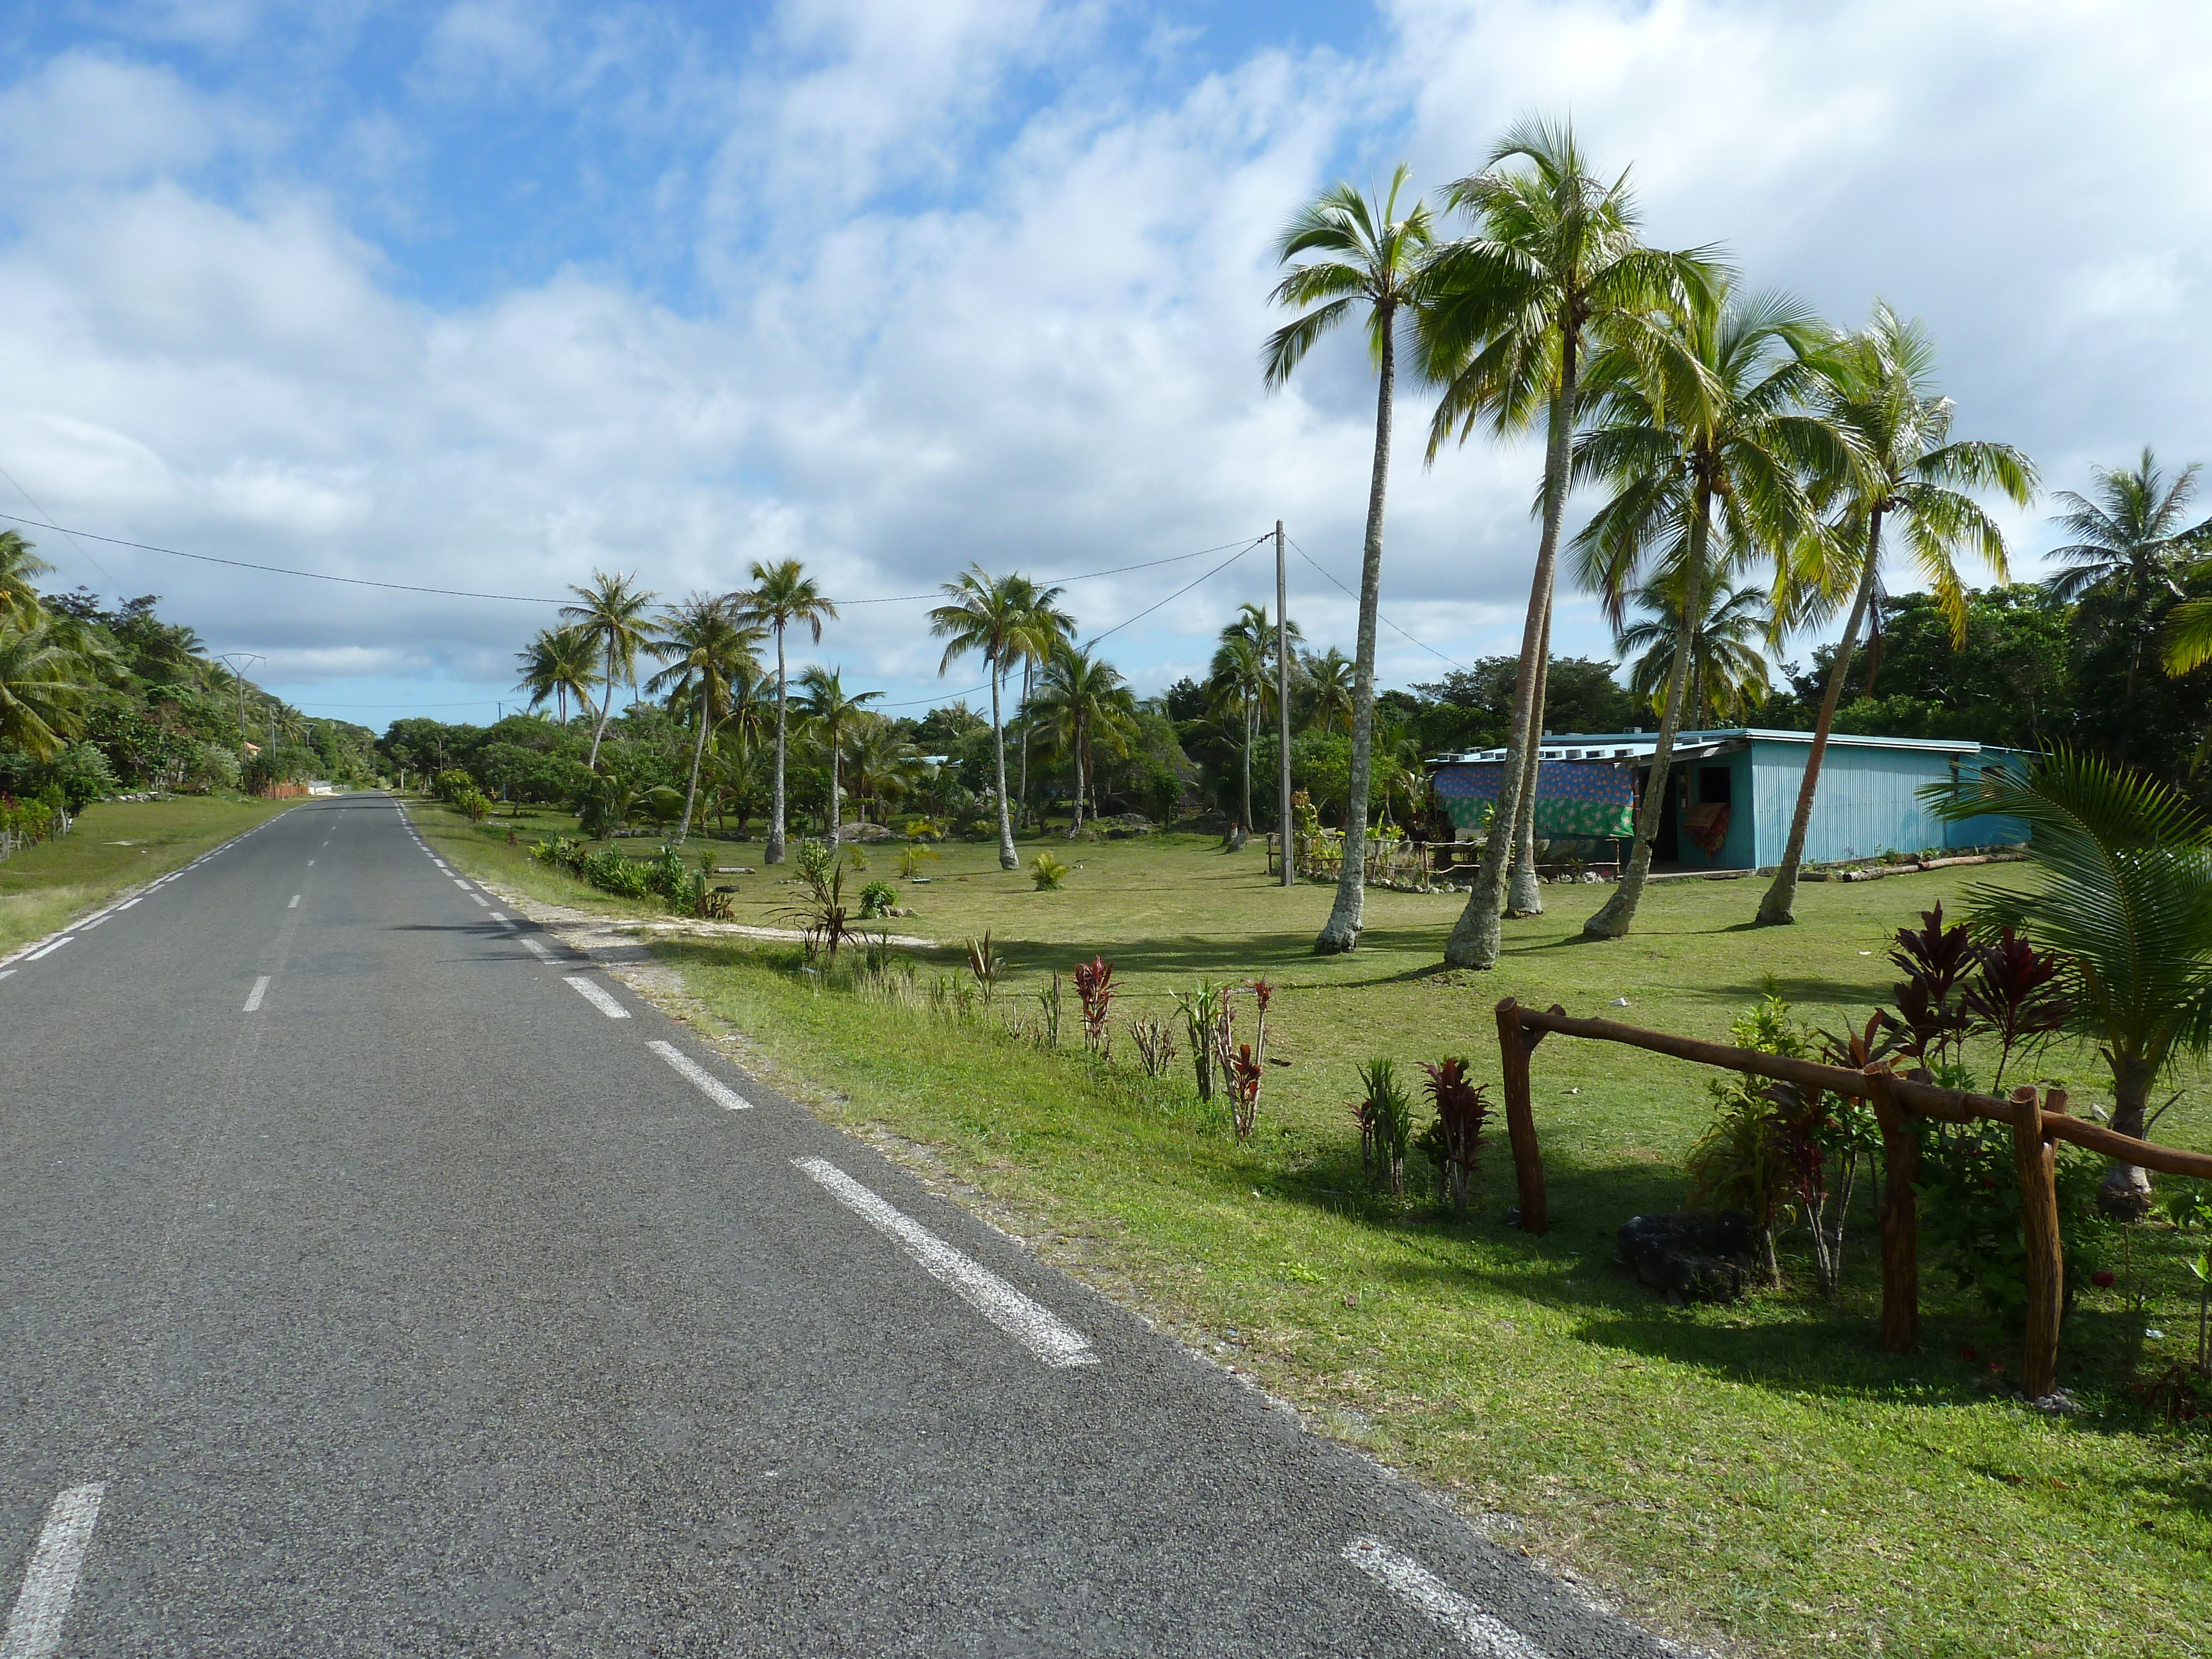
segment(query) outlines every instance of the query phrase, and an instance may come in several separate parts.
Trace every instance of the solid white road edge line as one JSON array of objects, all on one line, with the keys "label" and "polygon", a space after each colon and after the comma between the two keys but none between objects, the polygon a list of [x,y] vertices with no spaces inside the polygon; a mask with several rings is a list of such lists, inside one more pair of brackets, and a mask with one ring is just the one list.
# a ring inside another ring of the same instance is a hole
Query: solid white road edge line
[{"label": "solid white road edge line", "polygon": [[76,936],[73,933],[64,935],[39,949],[27,953],[22,959],[27,961],[35,961],[51,954],[71,941]]},{"label": "solid white road edge line", "polygon": [[1343,1557],[1378,1583],[1429,1615],[1460,1638],[1468,1650],[1486,1659],[1545,1659],[1542,1650],[1472,1599],[1451,1589],[1412,1559],[1369,1535],[1353,1539],[1342,1551]]},{"label": "solid white road edge line", "polygon": [[791,1161],[841,1201],[894,1241],[932,1275],[950,1286],[980,1313],[1049,1366],[1064,1368],[1099,1363],[1086,1338],[1006,1281],[955,1249],[828,1161],[818,1158],[799,1158]]},{"label": "solid white road edge line", "polygon": [[270,975],[261,975],[257,977],[242,1012],[250,1013],[259,1009],[270,982]]},{"label": "solid white road edge line", "polygon": [[58,1650],[62,1632],[100,1506],[104,1486],[89,1484],[63,1490],[49,1506],[3,1637],[0,1635],[0,1659],[48,1659]]},{"label": "solid white road edge line", "polygon": [[671,1042],[656,1040],[648,1043],[648,1048],[664,1059],[678,1073],[709,1097],[726,1109],[734,1110],[752,1109],[753,1103],[685,1054]]},{"label": "solid white road edge line", "polygon": [[602,987],[589,979],[580,976],[565,976],[565,981],[610,1018],[629,1018],[630,1013],[621,1003]]}]

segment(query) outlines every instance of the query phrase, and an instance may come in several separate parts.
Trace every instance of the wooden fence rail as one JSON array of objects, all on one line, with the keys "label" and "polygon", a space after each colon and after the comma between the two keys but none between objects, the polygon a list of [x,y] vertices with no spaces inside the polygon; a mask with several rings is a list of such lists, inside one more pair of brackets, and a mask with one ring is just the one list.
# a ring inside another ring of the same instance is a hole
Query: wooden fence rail
[{"label": "wooden fence rail", "polygon": [[1869,1102],[1884,1139],[1884,1177],[1881,1229],[1883,1285],[1881,1339],[1886,1352],[1909,1352],[1917,1342],[1917,1192],[1919,1146],[1908,1115],[1914,1113],[1952,1121],[1988,1121],[2009,1126],[2023,1192],[2029,1292],[2022,1388],[2030,1398],[2042,1398],[2054,1390],[2063,1295],[2063,1266],[2056,1194],[2054,1141],[2062,1139],[2106,1157],[2166,1173],[2212,1180],[2212,1157],[2136,1139],[2068,1113],[2065,1091],[2021,1088],[2003,1100],[1899,1077],[1884,1064],[1859,1070],[1637,1028],[1606,1019],[1570,1017],[1559,1006],[1537,1012],[1506,997],[1497,1005],[1507,1122],[1519,1194],[1521,1227],[1540,1235],[1548,1228],[1547,1201],[1530,1085],[1529,1056],[1547,1033],[1620,1043],[1669,1056]]}]

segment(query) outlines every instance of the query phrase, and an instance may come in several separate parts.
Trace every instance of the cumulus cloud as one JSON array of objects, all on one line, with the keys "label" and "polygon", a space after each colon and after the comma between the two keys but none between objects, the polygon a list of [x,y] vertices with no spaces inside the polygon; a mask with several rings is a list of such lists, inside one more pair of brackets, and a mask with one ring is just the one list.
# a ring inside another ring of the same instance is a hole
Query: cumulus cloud
[{"label": "cumulus cloud", "polygon": [[[2193,166],[2212,131],[2205,21],[2188,4],[2140,8],[2124,27],[2060,5],[1748,7],[1699,0],[1393,5],[1365,52],[1269,46],[1210,59],[1199,39],[1045,0],[919,8],[860,0],[795,0],[745,33],[667,31],[503,0],[462,0],[424,23],[409,68],[387,84],[323,88],[319,125],[287,90],[197,80],[143,43],[75,41],[0,93],[0,115],[64,141],[1,157],[1,459],[64,522],[200,552],[435,586],[553,595],[594,568],[635,569],[665,593],[731,587],[752,558],[802,556],[851,599],[922,592],[968,563],[1076,574],[1249,538],[1284,517],[1299,546],[1340,580],[1354,580],[1374,422],[1372,374],[1350,330],[1271,398],[1258,386],[1273,236],[1295,204],[1333,176],[1380,177],[1402,155],[1427,188],[1470,170],[1519,111],[1569,112],[1600,161],[1634,167],[1655,240],[1728,243],[1750,281],[1790,285],[1844,322],[1880,294],[1932,326],[1966,431],[2023,443],[2063,485],[2153,441],[2178,461],[2212,450],[2194,338],[2212,243],[2212,190]],[[42,538],[73,580],[167,594],[209,637],[268,653],[295,691],[385,706],[503,688],[532,609],[248,576],[87,544],[112,581]],[[1534,447],[1476,442],[1422,465],[1425,401],[1408,386],[1398,406],[1384,610],[1455,659],[1512,646],[1533,547]],[[441,198],[441,163],[468,140],[466,88],[521,93],[589,126],[617,60],[635,106],[566,202]],[[1198,665],[1223,615],[1273,586],[1261,554],[1115,639],[1114,653],[1148,687]],[[917,605],[854,605],[823,649],[905,699],[937,684]],[[1197,562],[1079,586],[1070,596],[1088,630],[1118,623],[1206,568]],[[588,244],[598,203],[620,197],[655,238],[650,271],[629,246],[526,266],[517,246]],[[1294,609],[1317,641],[1350,642],[1351,600],[1293,553]],[[476,285],[426,281],[411,221],[461,226],[439,255],[506,274]],[[1385,678],[1427,679],[1444,663],[1386,629]],[[1583,605],[1562,616],[1563,646],[1601,653],[1603,630]]]}]

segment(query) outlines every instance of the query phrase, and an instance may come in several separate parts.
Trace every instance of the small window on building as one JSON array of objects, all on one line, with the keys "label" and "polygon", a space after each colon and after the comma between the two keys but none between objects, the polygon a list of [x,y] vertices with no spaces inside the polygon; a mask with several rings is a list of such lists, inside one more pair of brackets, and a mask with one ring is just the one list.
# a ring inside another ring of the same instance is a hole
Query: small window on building
[{"label": "small window on building", "polygon": [[1732,800],[1732,786],[1733,769],[1727,766],[1703,766],[1698,770],[1698,799],[1701,805],[1730,804]]}]

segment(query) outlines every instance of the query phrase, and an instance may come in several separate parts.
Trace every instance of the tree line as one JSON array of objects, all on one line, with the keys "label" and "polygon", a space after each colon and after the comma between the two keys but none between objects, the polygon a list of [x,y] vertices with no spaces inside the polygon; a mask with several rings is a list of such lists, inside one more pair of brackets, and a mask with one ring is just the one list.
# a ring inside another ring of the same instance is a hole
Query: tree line
[{"label": "tree line", "polygon": [[120,788],[173,791],[252,790],[313,775],[365,783],[375,778],[374,734],[366,727],[307,717],[213,659],[193,629],[161,619],[156,594],[125,599],[110,610],[87,590],[44,593],[33,583],[52,569],[25,538],[0,530],[0,797],[25,800],[47,797],[70,811]]}]

